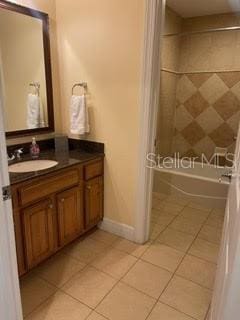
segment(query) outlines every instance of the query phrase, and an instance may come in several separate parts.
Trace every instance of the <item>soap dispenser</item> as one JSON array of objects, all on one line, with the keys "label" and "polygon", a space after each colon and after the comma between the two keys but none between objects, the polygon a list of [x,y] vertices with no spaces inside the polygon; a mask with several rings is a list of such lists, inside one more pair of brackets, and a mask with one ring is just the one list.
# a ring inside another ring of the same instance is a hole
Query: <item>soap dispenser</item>
[{"label": "soap dispenser", "polygon": [[30,153],[32,158],[35,159],[39,157],[40,153],[40,149],[37,143],[36,144],[36,139],[34,136],[32,139],[32,143],[30,147]]}]

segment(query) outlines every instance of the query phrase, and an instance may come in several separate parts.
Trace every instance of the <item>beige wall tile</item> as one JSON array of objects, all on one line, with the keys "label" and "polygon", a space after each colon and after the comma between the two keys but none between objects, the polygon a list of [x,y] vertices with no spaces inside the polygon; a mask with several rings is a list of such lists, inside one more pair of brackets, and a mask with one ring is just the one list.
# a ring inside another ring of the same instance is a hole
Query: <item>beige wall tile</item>
[{"label": "beige wall tile", "polygon": [[196,121],[192,121],[184,130],[183,129],[181,133],[187,142],[192,146],[202,139],[205,135],[205,133],[201,127],[200,127]]},{"label": "beige wall tile", "polygon": [[213,104],[213,107],[218,113],[225,121],[227,120],[235,114],[240,110],[240,102],[234,94],[230,91],[228,91],[219,99]]},{"label": "beige wall tile", "polygon": [[210,106],[200,114],[196,119],[197,122],[206,133],[208,134],[210,133],[219,127],[224,121],[217,111],[211,106]]},{"label": "beige wall tile", "polygon": [[228,90],[228,88],[222,80],[215,74],[210,78],[201,86],[199,90],[203,96],[209,103],[209,104],[213,104],[225,94]]},{"label": "beige wall tile", "polygon": [[209,104],[198,91],[188,99],[184,104],[184,105],[187,110],[192,116],[194,119],[198,116],[206,109],[209,107]]},{"label": "beige wall tile", "polygon": [[218,147],[228,147],[234,143],[234,138],[235,134],[234,132],[228,124],[224,122],[224,123],[211,133],[210,132],[209,136]]},{"label": "beige wall tile", "polygon": [[197,90],[195,86],[193,85],[192,81],[189,80],[187,76],[183,75],[184,76],[181,76],[178,82],[177,91],[177,99],[180,103],[184,104]]}]

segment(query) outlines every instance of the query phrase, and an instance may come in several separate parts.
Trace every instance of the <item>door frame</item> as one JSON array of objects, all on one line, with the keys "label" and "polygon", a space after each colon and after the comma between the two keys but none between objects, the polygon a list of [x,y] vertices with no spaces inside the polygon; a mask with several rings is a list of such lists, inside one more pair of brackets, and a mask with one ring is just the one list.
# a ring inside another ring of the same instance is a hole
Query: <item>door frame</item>
[{"label": "door frame", "polygon": [[5,291],[0,293],[0,318],[7,320],[22,320],[22,309],[19,285],[19,280],[17,266],[16,248],[12,208],[11,198],[3,202],[2,193],[2,187],[10,185],[8,170],[7,154],[6,149],[6,140],[3,122],[3,105],[4,101],[3,96],[3,79],[0,65],[0,192],[0,253],[1,251],[0,260],[0,290]]},{"label": "door frame", "polygon": [[138,155],[139,162],[138,167],[137,195],[136,200],[135,229],[135,241],[138,243],[145,243],[149,237],[151,208],[152,202],[153,176],[153,170],[148,168],[147,167],[147,154],[155,152],[155,143],[157,127],[157,120],[159,104],[160,90],[161,60],[161,47],[165,8],[166,4],[166,0],[146,0],[145,17],[145,22],[144,43],[143,52],[142,73],[140,103],[140,128],[139,137],[140,145]]}]

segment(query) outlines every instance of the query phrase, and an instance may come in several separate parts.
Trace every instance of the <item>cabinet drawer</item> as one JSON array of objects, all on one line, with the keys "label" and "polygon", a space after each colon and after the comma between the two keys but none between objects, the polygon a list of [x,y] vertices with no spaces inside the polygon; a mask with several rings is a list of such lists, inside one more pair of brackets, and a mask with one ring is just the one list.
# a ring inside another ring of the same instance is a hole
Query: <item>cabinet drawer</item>
[{"label": "cabinet drawer", "polygon": [[101,175],[103,174],[103,163],[102,161],[98,161],[85,166],[84,174],[85,180],[88,180]]},{"label": "cabinet drawer", "polygon": [[19,189],[19,197],[21,205],[23,206],[27,204],[38,200],[51,194],[76,185],[80,182],[80,176],[79,171],[76,167],[76,169],[68,170],[67,172],[59,173],[55,176],[49,178],[45,178],[31,185],[25,186]]}]

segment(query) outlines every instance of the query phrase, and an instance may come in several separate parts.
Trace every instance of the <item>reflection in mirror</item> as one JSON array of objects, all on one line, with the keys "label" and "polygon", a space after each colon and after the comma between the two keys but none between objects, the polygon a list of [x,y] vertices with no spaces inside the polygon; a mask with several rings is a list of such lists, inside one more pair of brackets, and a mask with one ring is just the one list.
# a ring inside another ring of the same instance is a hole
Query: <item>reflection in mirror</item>
[{"label": "reflection in mirror", "polygon": [[48,34],[47,15],[40,12],[12,4],[8,4],[8,8],[0,7],[0,62],[2,69],[4,82],[5,102],[5,127],[8,135],[11,135],[31,132],[44,131],[48,129],[53,129],[51,72],[49,51],[47,42]]}]

